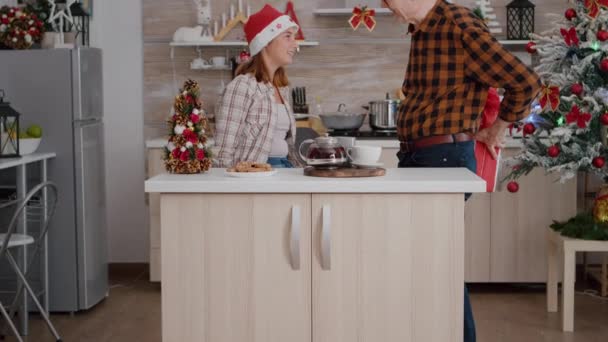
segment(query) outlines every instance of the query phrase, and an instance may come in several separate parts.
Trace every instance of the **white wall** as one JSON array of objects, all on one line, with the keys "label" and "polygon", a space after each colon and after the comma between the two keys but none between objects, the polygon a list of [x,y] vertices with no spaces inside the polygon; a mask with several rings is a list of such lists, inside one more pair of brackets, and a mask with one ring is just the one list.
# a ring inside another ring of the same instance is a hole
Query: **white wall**
[{"label": "white wall", "polygon": [[106,172],[108,241],[109,262],[147,262],[149,241],[147,212],[145,205],[144,183],[145,177],[145,154],[143,136],[143,63],[142,0],[101,0],[93,2],[94,6],[91,28],[91,45],[103,49],[103,58]]}]

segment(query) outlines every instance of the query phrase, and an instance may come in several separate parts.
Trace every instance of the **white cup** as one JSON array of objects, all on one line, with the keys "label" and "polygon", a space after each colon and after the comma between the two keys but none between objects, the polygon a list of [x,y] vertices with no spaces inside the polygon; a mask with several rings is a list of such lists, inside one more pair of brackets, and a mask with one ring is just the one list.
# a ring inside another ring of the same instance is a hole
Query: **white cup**
[{"label": "white cup", "polygon": [[226,63],[226,58],[221,56],[211,57],[211,61],[214,66],[224,66]]},{"label": "white cup", "polygon": [[382,148],[375,146],[363,146],[357,145],[347,150],[347,154],[348,156],[354,164],[367,165],[372,165],[377,164],[381,156]]}]

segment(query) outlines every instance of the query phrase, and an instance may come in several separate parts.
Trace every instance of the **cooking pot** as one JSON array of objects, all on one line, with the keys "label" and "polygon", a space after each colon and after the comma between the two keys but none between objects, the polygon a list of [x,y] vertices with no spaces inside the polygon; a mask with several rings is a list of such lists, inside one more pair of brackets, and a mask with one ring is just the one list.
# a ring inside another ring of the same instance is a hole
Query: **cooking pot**
[{"label": "cooking pot", "polygon": [[398,111],[401,101],[397,99],[390,99],[388,92],[386,100],[373,101],[369,102],[369,106],[362,106],[369,111],[369,123],[372,128],[378,130],[396,130],[397,126]]},{"label": "cooking pot", "polygon": [[337,112],[323,114],[319,115],[322,121],[324,126],[329,129],[338,130],[355,130],[361,127],[367,114],[366,113],[360,114],[349,113],[343,110],[346,104],[340,104]]},{"label": "cooking pot", "polygon": [[[343,165],[347,163],[347,155],[343,146],[339,143],[337,138],[328,136],[328,134],[325,134],[314,139],[309,139],[302,142],[299,148],[300,157],[308,164],[306,165],[322,168],[335,168]],[[302,148],[307,146],[306,153],[302,154]]]}]

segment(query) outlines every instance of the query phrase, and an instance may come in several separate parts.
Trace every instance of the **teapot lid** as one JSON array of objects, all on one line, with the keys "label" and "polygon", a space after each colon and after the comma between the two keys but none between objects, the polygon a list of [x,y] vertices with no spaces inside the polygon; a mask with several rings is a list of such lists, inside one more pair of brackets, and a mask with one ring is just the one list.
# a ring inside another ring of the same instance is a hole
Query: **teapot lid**
[{"label": "teapot lid", "polygon": [[330,134],[326,133],[322,135],[316,138],[315,137],[315,142],[319,145],[328,147],[338,145],[338,139],[334,137],[329,136],[329,135]]}]

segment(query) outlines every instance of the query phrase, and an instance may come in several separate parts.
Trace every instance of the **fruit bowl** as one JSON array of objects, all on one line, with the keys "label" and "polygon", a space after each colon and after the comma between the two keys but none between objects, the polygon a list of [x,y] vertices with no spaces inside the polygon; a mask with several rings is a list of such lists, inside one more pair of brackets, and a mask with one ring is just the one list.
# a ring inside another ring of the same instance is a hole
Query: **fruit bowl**
[{"label": "fruit bowl", "polygon": [[39,146],[41,141],[41,138],[23,138],[19,139],[19,154],[23,156],[23,155],[27,155],[35,152]]}]

